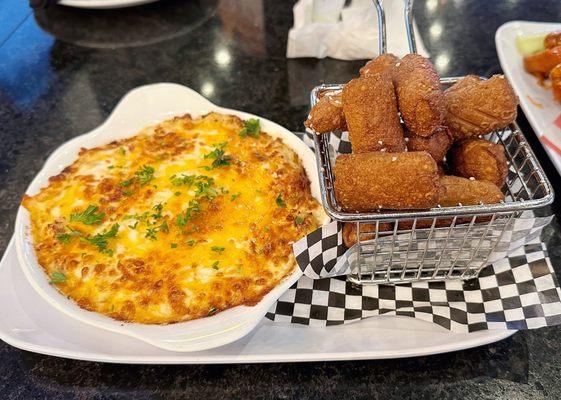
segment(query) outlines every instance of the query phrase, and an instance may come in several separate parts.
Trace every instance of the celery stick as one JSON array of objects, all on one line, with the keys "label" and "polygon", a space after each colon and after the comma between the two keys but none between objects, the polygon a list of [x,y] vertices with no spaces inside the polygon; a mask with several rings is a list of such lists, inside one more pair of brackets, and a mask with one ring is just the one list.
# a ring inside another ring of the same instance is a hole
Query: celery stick
[{"label": "celery stick", "polygon": [[545,33],[543,34],[522,35],[516,36],[516,46],[519,52],[523,55],[529,55],[541,51],[545,50],[544,43],[544,39],[546,35]]}]

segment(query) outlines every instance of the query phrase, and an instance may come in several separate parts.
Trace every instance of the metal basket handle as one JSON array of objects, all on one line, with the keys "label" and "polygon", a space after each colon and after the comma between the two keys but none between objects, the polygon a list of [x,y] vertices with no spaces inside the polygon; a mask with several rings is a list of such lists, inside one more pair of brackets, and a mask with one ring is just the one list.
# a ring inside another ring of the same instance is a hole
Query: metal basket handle
[{"label": "metal basket handle", "polygon": [[405,0],[405,6],[404,13],[406,28],[407,37],[409,46],[410,53],[417,53],[417,49],[415,35],[413,27],[413,6],[414,0]]},{"label": "metal basket handle", "polygon": [[385,15],[384,10],[382,4],[382,0],[372,0],[372,1],[376,8],[377,14],[378,36],[378,40],[379,54],[383,54],[387,52],[386,29]]}]

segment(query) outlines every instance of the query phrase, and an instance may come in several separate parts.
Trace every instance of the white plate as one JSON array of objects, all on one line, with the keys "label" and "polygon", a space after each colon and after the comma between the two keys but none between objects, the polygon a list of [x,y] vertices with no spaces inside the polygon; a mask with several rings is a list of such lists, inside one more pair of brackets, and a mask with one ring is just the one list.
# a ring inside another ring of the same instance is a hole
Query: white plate
[{"label": "white plate", "polygon": [[58,4],[71,7],[91,9],[100,9],[121,8],[134,6],[143,4],[150,3],[157,1],[158,0],[61,0]]},{"label": "white plate", "polygon": [[12,239],[0,264],[0,339],[18,348],[39,353],[62,357],[103,362],[145,364],[206,364],[229,363],[284,362],[374,359],[408,357],[435,354],[470,348],[498,341],[512,335],[516,331],[481,331],[468,334],[452,333],[437,325],[407,317],[382,316],[370,318],[353,324],[323,328],[291,324],[279,324],[263,319],[253,331],[241,339],[225,346],[200,352],[182,353],[163,350],[136,339],[94,327],[68,317],[45,302],[33,289],[23,274],[18,262]]},{"label": "white plate", "polygon": [[[496,32],[495,39],[498,54],[502,69],[520,99],[520,104],[527,118],[543,146],[561,175],[561,103],[557,102],[553,97],[552,91],[538,85],[536,79],[525,71],[523,67],[523,57],[516,48],[515,41],[517,36],[523,34],[531,34],[548,32],[561,29],[561,23],[551,23],[520,21],[512,21],[502,25]],[[554,124],[558,119],[558,125]]]},{"label": "white plate", "polygon": [[[83,310],[49,283],[49,279],[37,261],[30,234],[30,222],[28,210],[20,206],[16,220],[15,243],[19,260],[24,272],[32,286],[48,303],[69,316],[96,327],[134,337],[166,350],[177,351],[198,351],[224,345],[242,337],[255,327],[274,303],[303,274],[298,267],[254,306],[239,306],[202,319],[167,325],[151,325],[120,322],[98,313]],[[310,180],[312,195],[321,202],[314,154],[304,143],[291,132],[277,124],[257,116],[216,106],[194,91],[181,85],[166,83],[160,83],[137,88],[125,95],[108,119],[99,127],[88,133],[75,138],[59,147],[48,159],[25,193],[32,195],[48,184],[48,178],[57,174],[75,160],[80,149],[96,147],[137,133],[144,127],[178,115],[189,113],[194,117],[213,111],[225,114],[236,115],[243,119],[260,118],[262,130],[274,137],[278,137],[298,154]],[[326,215],[323,224],[328,221]]]}]

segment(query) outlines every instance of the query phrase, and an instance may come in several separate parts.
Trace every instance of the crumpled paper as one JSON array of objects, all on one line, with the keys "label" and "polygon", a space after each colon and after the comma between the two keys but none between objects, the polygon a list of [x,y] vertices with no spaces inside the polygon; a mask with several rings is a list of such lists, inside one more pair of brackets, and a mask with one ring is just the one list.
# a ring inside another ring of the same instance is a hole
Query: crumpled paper
[{"label": "crumpled paper", "polygon": [[[370,59],[378,56],[378,30],[376,9],[370,0],[353,0],[350,6],[344,7],[345,0],[299,0],[293,8],[294,18],[294,25],[288,35],[287,58],[309,57],[322,58],[329,57],[343,60]],[[386,17],[387,45],[388,51],[400,56],[409,53],[404,16],[404,5],[402,1],[394,0],[383,3]],[[428,55],[415,26],[414,28],[418,53],[428,57]]]}]

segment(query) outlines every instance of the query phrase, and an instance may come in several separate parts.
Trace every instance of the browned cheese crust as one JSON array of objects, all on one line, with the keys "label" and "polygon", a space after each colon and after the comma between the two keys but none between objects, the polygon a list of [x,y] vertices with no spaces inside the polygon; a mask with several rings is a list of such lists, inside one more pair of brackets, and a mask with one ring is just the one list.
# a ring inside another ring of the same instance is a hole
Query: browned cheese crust
[{"label": "browned cheese crust", "polygon": [[456,140],[472,137],[505,127],[516,118],[517,112],[518,98],[507,80],[501,75],[495,75],[489,79],[478,82],[471,82],[459,88],[452,87],[445,91],[445,95],[447,111],[446,122]]},{"label": "browned cheese crust", "polygon": [[495,204],[504,199],[504,195],[496,185],[490,182],[474,180],[455,176],[442,176],[440,181],[439,204],[444,207],[452,207],[460,205]]},{"label": "browned cheese crust", "polygon": [[406,146],[397,110],[397,103],[391,78],[385,74],[375,74],[351,80],[343,90],[343,109],[348,128],[349,136],[354,154],[372,151],[405,152]]},{"label": "browned cheese crust", "polygon": [[347,129],[345,118],[343,112],[341,93],[340,91],[336,92],[327,92],[312,108],[309,117],[304,123],[305,126],[313,130],[317,133],[323,133],[335,131],[343,131]]},{"label": "browned cheese crust", "polygon": [[369,61],[359,70],[360,76],[365,76],[380,73],[388,72],[392,73],[392,71],[395,66],[399,61],[399,58],[394,55],[390,53],[386,53],[379,56]]},{"label": "browned cheese crust", "polygon": [[357,212],[369,212],[381,209],[403,210],[410,209],[428,209],[437,205],[438,200],[439,178],[437,165],[433,158],[426,152],[413,152],[388,154],[383,152],[373,152],[369,153],[341,155],[337,158],[333,172],[335,177],[334,187],[336,199],[339,205],[344,211]]},{"label": "browned cheese crust", "polygon": [[440,80],[435,68],[429,60],[417,54],[407,54],[395,68],[393,72],[399,106],[403,120],[410,131],[420,136],[429,136],[438,128],[443,124],[445,113],[444,97],[440,85]]},{"label": "browned cheese crust", "polygon": [[546,49],[553,48],[559,46],[561,46],[561,30],[556,30],[558,31],[549,32],[551,33],[547,34],[544,40],[544,45]]},{"label": "browned cheese crust", "polygon": [[561,62],[561,45],[556,47],[550,48],[531,55],[525,56],[523,60],[524,67],[526,71],[534,75],[546,78],[552,69]]},{"label": "browned cheese crust", "polygon": [[448,150],[449,150],[453,143],[453,138],[447,127],[441,127],[434,132],[431,136],[425,137],[410,133],[408,137],[407,147],[409,151],[426,151],[434,158],[437,163],[441,163]]},{"label": "browned cheese crust", "polygon": [[469,139],[460,142],[451,149],[450,153],[449,162],[451,173],[466,178],[472,177],[479,181],[486,181],[491,182],[500,188],[504,185],[508,171],[508,166],[504,151],[502,146],[483,139]]}]

